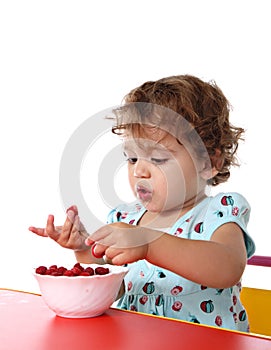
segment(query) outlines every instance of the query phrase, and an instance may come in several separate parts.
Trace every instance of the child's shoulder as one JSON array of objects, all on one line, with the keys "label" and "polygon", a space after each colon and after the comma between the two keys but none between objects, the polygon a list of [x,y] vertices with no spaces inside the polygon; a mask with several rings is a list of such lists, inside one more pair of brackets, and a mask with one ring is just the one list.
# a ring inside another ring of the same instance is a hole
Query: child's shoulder
[{"label": "child's shoulder", "polygon": [[250,205],[247,200],[242,194],[235,192],[220,192],[213,196],[208,197],[208,204],[206,210],[207,217],[213,217],[216,215],[221,218],[224,217],[225,219],[228,217],[237,219],[242,217],[246,222],[248,222],[250,214],[251,209]]},{"label": "child's shoulder", "polygon": [[215,195],[207,197],[203,203],[194,211],[195,219],[199,220],[203,222],[206,229],[209,229],[206,231],[212,232],[220,226],[226,223],[230,222],[234,222],[238,224],[245,231],[250,217],[250,213],[251,209],[249,204],[245,197],[239,193],[235,192],[221,192]]},{"label": "child's shoulder", "polygon": [[210,196],[209,199],[209,204],[218,205],[223,207],[230,206],[239,205],[244,206],[248,206],[250,210],[250,206],[246,198],[241,194],[237,192],[220,192],[213,196]]},{"label": "child's shoulder", "polygon": [[255,251],[255,244],[253,240],[248,233],[247,229],[248,221],[249,221],[251,208],[250,205],[245,197],[239,193],[235,192],[223,192],[211,197],[206,215],[208,219],[205,223],[207,227],[206,228],[206,236],[211,237],[212,233],[220,226],[224,224],[229,222],[233,222],[237,224],[242,230],[244,235],[245,242],[247,250],[247,256],[249,257],[253,255]]},{"label": "child's shoulder", "polygon": [[240,214],[244,215],[248,218],[251,210],[250,205],[245,197],[239,193],[235,192],[221,192],[214,195],[206,197],[204,200],[199,203],[191,210],[194,217],[202,217],[207,218],[216,216],[221,217],[236,216],[240,216]]}]

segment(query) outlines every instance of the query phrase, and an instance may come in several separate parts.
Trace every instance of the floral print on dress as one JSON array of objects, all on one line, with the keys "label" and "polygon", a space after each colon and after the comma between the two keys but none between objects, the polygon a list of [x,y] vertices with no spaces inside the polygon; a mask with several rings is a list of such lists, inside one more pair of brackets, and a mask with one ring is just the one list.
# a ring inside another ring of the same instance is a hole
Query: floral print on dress
[{"label": "floral print on dress", "polygon": [[200,222],[196,224],[194,228],[194,231],[198,233],[202,233],[203,231],[203,222]]},{"label": "floral print on dress", "polygon": [[178,227],[174,233],[175,236],[178,236],[182,234],[183,230],[180,226],[179,229]]},{"label": "floral print on dress", "polygon": [[182,307],[182,303],[179,301],[175,301],[173,305],[172,306],[172,310],[179,312],[180,311]]},{"label": "floral print on dress", "polygon": [[203,312],[208,313],[212,313],[214,310],[214,304],[212,300],[205,300],[200,303],[200,307]]},{"label": "floral print on dress", "polygon": [[155,287],[154,282],[149,282],[145,284],[142,289],[143,289],[144,293],[149,294],[150,294],[154,293],[155,289]]},{"label": "floral print on dress", "polygon": [[180,286],[175,286],[175,287],[171,289],[171,294],[175,296],[182,292],[183,288]]},{"label": "floral print on dress", "polygon": [[159,295],[156,297],[155,304],[157,306],[162,306],[164,303],[163,295]]},{"label": "floral print on dress", "polygon": [[234,203],[234,201],[232,197],[233,196],[226,196],[226,195],[222,197],[221,200],[221,204],[225,206],[231,205],[231,207]]},{"label": "floral print on dress", "polygon": [[139,302],[143,305],[145,305],[148,300],[148,296],[144,295],[141,297],[140,296]]},{"label": "floral print on dress", "polygon": [[221,327],[223,323],[222,318],[220,315],[217,315],[215,319],[215,324],[219,327]]},{"label": "floral print on dress", "polygon": [[234,216],[238,216],[239,212],[239,208],[237,207],[233,207],[232,210],[232,215]]}]

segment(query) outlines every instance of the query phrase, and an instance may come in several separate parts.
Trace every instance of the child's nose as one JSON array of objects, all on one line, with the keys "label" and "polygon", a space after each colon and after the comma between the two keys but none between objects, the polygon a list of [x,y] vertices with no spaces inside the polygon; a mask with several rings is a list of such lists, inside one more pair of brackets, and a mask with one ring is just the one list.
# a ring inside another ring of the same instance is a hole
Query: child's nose
[{"label": "child's nose", "polygon": [[146,178],[150,177],[149,164],[150,163],[146,160],[142,159],[138,159],[134,167],[134,176],[140,178]]}]

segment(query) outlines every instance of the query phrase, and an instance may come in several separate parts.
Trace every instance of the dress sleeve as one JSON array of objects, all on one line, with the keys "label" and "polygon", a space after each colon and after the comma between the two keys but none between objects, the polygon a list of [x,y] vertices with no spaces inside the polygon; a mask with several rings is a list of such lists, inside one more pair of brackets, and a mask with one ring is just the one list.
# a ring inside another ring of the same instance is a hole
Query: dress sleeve
[{"label": "dress sleeve", "polygon": [[238,193],[232,192],[228,193],[220,193],[213,197],[208,209],[208,224],[206,232],[210,239],[212,235],[217,228],[226,223],[233,222],[237,224],[243,231],[244,237],[247,253],[247,257],[250,258],[254,254],[255,250],[255,245],[253,240],[248,233],[247,229],[247,225],[249,220],[251,209],[249,204],[243,196]]}]

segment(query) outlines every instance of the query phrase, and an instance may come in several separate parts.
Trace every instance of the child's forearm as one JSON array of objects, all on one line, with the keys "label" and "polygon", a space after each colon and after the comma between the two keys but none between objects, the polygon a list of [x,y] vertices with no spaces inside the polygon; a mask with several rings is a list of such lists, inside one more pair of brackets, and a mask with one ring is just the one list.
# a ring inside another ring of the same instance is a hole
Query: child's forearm
[{"label": "child's forearm", "polygon": [[[218,242],[210,241],[191,240],[178,238],[164,233],[161,237],[149,244],[147,256],[147,260],[153,264],[160,266],[196,283],[215,288],[226,288],[232,286],[239,281],[243,272],[245,265],[243,262],[243,251],[239,252],[237,250],[231,249],[227,246]],[[239,253],[241,258],[237,257]]]}]

